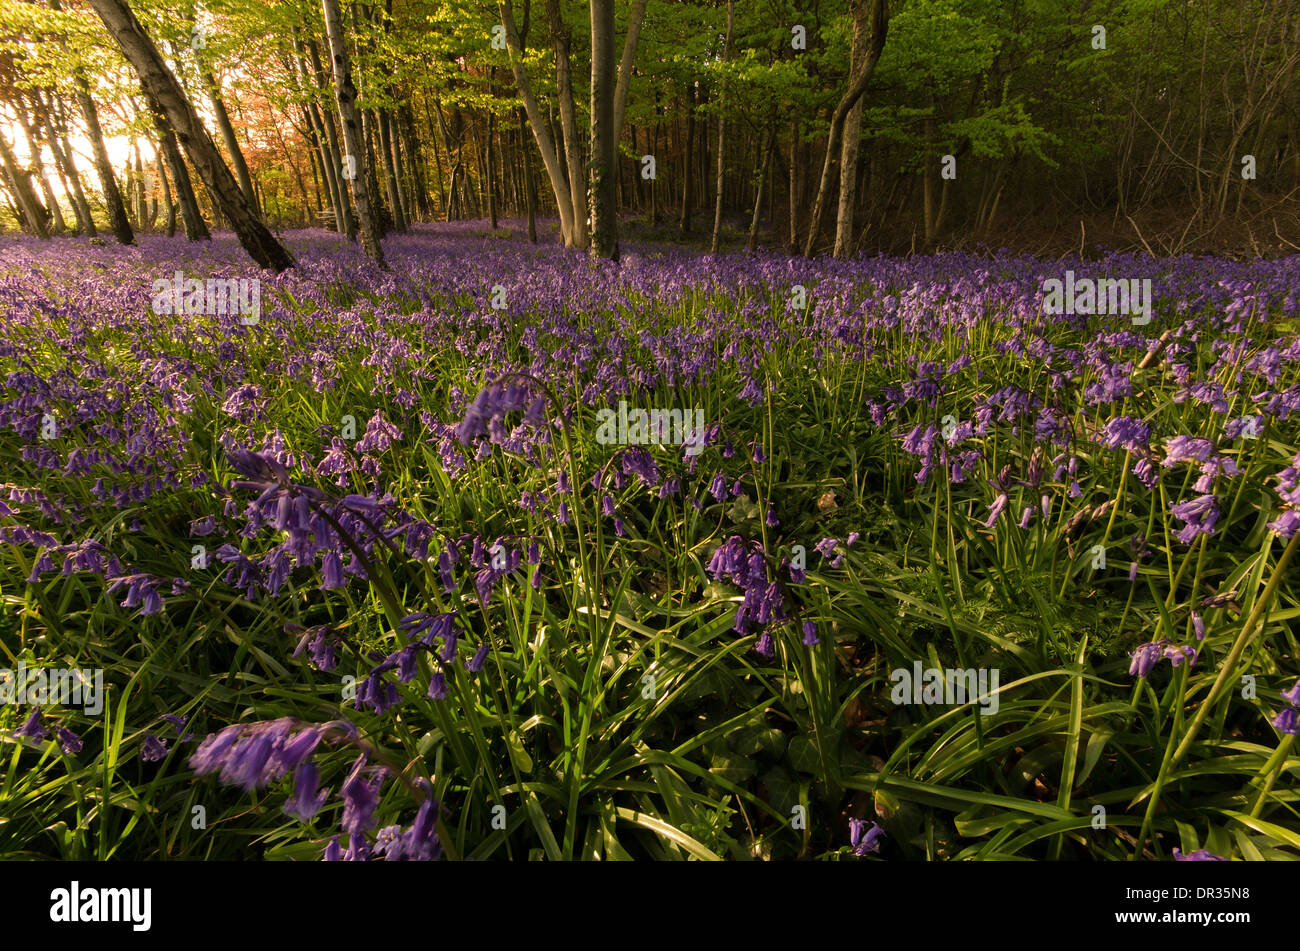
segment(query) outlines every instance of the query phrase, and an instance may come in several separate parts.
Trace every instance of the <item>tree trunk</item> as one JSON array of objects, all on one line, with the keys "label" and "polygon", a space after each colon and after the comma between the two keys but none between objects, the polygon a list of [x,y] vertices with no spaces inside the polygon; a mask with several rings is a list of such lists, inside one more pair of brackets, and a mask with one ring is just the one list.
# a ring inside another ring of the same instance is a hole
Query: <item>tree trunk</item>
[{"label": "tree trunk", "polygon": [[293,266],[293,259],[269,231],[225,164],[200,119],[139,22],[124,0],[90,0],[91,4],[138,74],[142,85],[161,105],[170,124],[213,198],[230,221],[242,245],[259,266],[279,271]]},{"label": "tree trunk", "polygon": [[255,210],[259,208],[249,169],[236,136],[225,105],[220,88],[210,68],[196,50],[196,57],[199,62],[201,79],[213,111],[222,139],[241,189]]},{"label": "tree trunk", "polygon": [[495,180],[496,175],[493,137],[494,133],[494,114],[489,110],[487,120],[485,164],[488,215],[490,228],[495,231],[498,226],[498,213],[496,197]]},{"label": "tree trunk", "polygon": [[694,199],[693,190],[694,172],[693,161],[695,149],[695,132],[694,109],[695,97],[694,84],[687,85],[687,109],[686,114],[687,138],[683,166],[683,196],[680,223],[680,231],[683,236],[690,233],[692,208]]},{"label": "tree trunk", "polygon": [[153,119],[160,141],[160,151],[171,175],[183,225],[187,239],[191,241],[210,240],[211,235],[202,217],[190,177],[174,133],[168,124],[161,106],[148,91],[144,90],[145,100]]},{"label": "tree trunk", "polygon": [[[536,190],[531,159],[531,155],[526,152],[522,155],[526,208],[527,206],[527,227],[528,239],[532,244],[537,244],[536,213]],[[517,112],[521,144],[525,138],[525,117],[521,107]]]},{"label": "tree trunk", "polygon": [[[724,197],[725,152],[726,148],[726,123],[725,110],[727,101],[724,88],[719,93],[718,146],[717,157],[715,211],[710,249],[710,253],[716,254],[718,250],[722,220]],[[728,0],[727,26],[723,57],[724,62],[728,62],[731,56],[734,19],[734,0]]]},{"label": "tree trunk", "polygon": [[759,173],[759,178],[754,201],[754,207],[746,243],[746,249],[752,253],[756,247],[762,205],[774,143],[774,137],[775,125],[773,124],[766,135],[763,147],[763,157]]},{"label": "tree trunk", "polygon": [[166,237],[174,237],[176,229],[177,209],[176,204],[173,200],[166,170],[160,147],[159,152],[155,160],[155,169],[159,179],[162,192],[162,199],[166,207],[165,230]]},{"label": "tree trunk", "polygon": [[[323,106],[318,111],[325,131],[328,156],[336,187],[340,214],[340,230],[349,242],[357,240],[357,229],[349,198],[349,185],[344,178],[345,167],[339,140],[339,133],[335,125],[335,112]],[[314,38],[309,38],[306,44],[315,76],[317,91],[326,90],[326,79],[318,46]]]},{"label": "tree trunk", "polygon": [[297,27],[293,27],[291,32],[294,51],[292,67],[303,98],[302,111],[312,133],[317,154],[317,160],[313,167],[319,166],[320,173],[334,218],[334,228],[337,233],[345,233],[345,218],[344,201],[337,175],[338,161],[330,152],[324,122],[317,104],[319,88],[310,80],[305,58],[305,49]]},{"label": "tree trunk", "polygon": [[125,246],[134,244],[134,234],[131,228],[104,141],[96,107],[89,93],[89,88],[83,76],[78,75],[76,79],[78,104],[82,112],[93,153],[111,229],[117,241]]},{"label": "tree trunk", "polygon": [[624,122],[626,105],[639,37],[648,0],[634,0],[629,18],[622,56],[619,63],[617,84],[614,94],[615,113],[613,123],[615,141],[620,141]]},{"label": "tree trunk", "polygon": [[[863,106],[862,98],[858,98],[846,116],[840,163],[839,195],[836,222],[836,233],[833,254],[836,258],[845,258],[852,251],[854,214]],[[850,62],[850,76],[856,76],[862,68],[864,58],[867,54],[865,32],[856,24],[852,32]]]},{"label": "tree trunk", "polygon": [[51,234],[61,234],[68,229],[47,174],[41,156],[41,148],[32,124],[27,115],[20,98],[15,96],[11,103],[28,146],[32,175],[39,184],[51,217]]},{"label": "tree trunk", "polygon": [[825,207],[828,202],[838,153],[840,149],[848,113],[858,101],[869,83],[884,46],[888,27],[888,0],[850,0],[854,34],[870,32],[866,55],[859,73],[851,78],[850,87],[838,104],[832,115],[821,176],[804,247],[804,256],[811,256],[819,240]]},{"label": "tree trunk", "polygon": [[46,220],[48,213],[40,204],[36,197],[26,173],[18,167],[14,153],[2,134],[0,134],[0,158],[23,221],[27,230],[43,239],[48,239],[50,235]]},{"label": "tree trunk", "polygon": [[558,0],[547,0],[547,12],[555,56],[557,94],[569,182],[569,192],[572,208],[572,231],[566,242],[569,246],[586,250],[589,245],[589,209],[587,203],[587,184],[582,173],[583,163],[576,121],[576,113],[572,88],[570,58],[571,36],[564,25]]},{"label": "tree trunk", "polygon": [[523,49],[515,23],[512,6],[510,0],[499,0],[499,8],[506,33],[512,66],[521,99],[536,141],[556,199],[561,225],[561,231],[565,244],[571,246],[574,232],[574,207],[570,187],[561,169],[554,139],[542,115],[522,62]]},{"label": "tree trunk", "polygon": [[594,257],[617,260],[619,255],[617,211],[617,135],[615,121],[614,19],[613,0],[590,0],[590,15],[592,36],[591,89],[591,157],[589,205],[591,212],[591,252]]},{"label": "tree trunk", "polygon": [[383,155],[388,200],[392,208],[395,231],[406,232],[407,226],[395,157],[395,145],[388,112],[378,111],[376,116],[379,129],[380,149]]},{"label": "tree trunk", "polygon": [[337,104],[346,152],[343,171],[356,207],[362,245],[368,255],[382,265],[384,261],[373,210],[367,193],[365,159],[360,122],[355,104],[356,92],[351,73],[339,6],[337,0],[322,0],[324,18],[333,66]]},{"label": "tree trunk", "polygon": [[81,232],[92,237],[96,236],[97,231],[86,196],[65,137],[55,121],[54,108],[56,101],[55,94],[51,93],[49,105],[45,104],[35,90],[32,95],[37,103],[43,122],[49,144],[66,191],[70,194]]}]

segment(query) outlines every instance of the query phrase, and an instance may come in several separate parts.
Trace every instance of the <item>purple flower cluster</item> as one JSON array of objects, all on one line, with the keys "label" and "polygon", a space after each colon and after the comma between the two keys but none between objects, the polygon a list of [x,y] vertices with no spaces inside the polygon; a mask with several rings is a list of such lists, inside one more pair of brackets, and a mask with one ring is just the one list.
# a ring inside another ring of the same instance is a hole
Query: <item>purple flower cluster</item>
[{"label": "purple flower cluster", "polygon": [[1192,666],[1196,661],[1200,650],[1184,645],[1172,646],[1170,639],[1161,639],[1143,644],[1130,654],[1131,662],[1129,673],[1143,679],[1147,677],[1161,659],[1168,659],[1173,667],[1178,667],[1186,660]]},{"label": "purple flower cluster", "polygon": [[1283,733],[1294,736],[1300,734],[1298,723],[1300,719],[1300,680],[1291,689],[1282,693],[1282,698],[1287,701],[1287,706],[1282,709],[1272,721],[1273,726]]},{"label": "purple flower cluster", "polygon": [[767,563],[759,543],[753,541],[746,543],[739,535],[731,537],[715,551],[708,567],[709,574],[715,580],[727,580],[743,590],[743,602],[736,611],[733,629],[742,636],[749,634],[752,624],[762,627],[756,647],[763,656],[771,656],[774,650],[773,633],[789,620],[783,592],[779,582],[768,578]]}]

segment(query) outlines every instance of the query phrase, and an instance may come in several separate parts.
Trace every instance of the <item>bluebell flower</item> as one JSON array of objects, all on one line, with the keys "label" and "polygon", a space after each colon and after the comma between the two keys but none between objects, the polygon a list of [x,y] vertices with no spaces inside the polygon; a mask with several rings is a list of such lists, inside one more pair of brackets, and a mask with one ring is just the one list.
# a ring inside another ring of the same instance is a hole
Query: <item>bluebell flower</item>
[{"label": "bluebell flower", "polygon": [[1173,848],[1173,858],[1177,861],[1228,861],[1227,859],[1213,854],[1205,849],[1200,849],[1184,855],[1179,848]]},{"label": "bluebell flower", "polygon": [[465,662],[465,667],[468,672],[475,673],[481,671],[488,652],[488,644],[485,642],[479,645],[472,657]]},{"label": "bluebell flower", "polygon": [[849,818],[851,847],[853,854],[860,857],[869,853],[878,854],[880,837],[885,835],[883,829],[874,821],[868,823],[863,819]]},{"label": "bluebell flower", "polygon": [[382,767],[367,767],[367,757],[363,752],[355,762],[341,789],[344,801],[344,809],[340,827],[345,832],[360,835],[374,825],[374,814],[379,802],[379,790],[387,771]]},{"label": "bluebell flower", "polygon": [[61,726],[57,726],[56,731],[61,747],[65,753],[72,755],[80,752],[83,747],[83,741],[76,733],[69,729]]},{"label": "bluebell flower", "polygon": [[17,737],[39,741],[49,739],[49,732],[41,725],[40,708],[35,706],[23,726],[13,733]]},{"label": "bluebell flower", "polygon": [[283,807],[284,812],[304,822],[309,821],[322,807],[328,796],[328,790],[319,789],[319,772],[315,764],[308,760],[300,763],[295,771],[293,795],[286,802]]},{"label": "bluebell flower", "polygon": [[155,735],[151,733],[146,736],[141,748],[140,755],[141,760],[145,762],[154,762],[164,759],[167,755],[168,749],[165,743]]},{"label": "bluebell flower", "polygon": [[1298,728],[1298,717],[1299,712],[1295,706],[1287,706],[1280,711],[1271,722],[1274,727],[1284,734],[1295,735],[1300,735],[1300,728]]}]

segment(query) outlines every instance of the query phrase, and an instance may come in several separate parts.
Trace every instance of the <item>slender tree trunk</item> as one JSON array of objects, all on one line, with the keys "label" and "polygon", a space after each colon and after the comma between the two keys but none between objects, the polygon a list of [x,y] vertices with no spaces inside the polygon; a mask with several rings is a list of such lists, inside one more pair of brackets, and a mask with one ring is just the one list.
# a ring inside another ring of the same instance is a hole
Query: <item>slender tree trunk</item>
[{"label": "slender tree trunk", "polygon": [[407,228],[395,157],[395,145],[387,113],[382,111],[375,112],[379,132],[380,150],[382,151],[388,200],[392,210],[395,231],[405,232]]},{"label": "slender tree trunk", "polygon": [[811,256],[819,240],[824,211],[829,199],[836,162],[840,149],[848,113],[858,101],[868,85],[884,47],[888,24],[888,0],[850,0],[854,33],[869,31],[869,40],[861,71],[851,78],[850,87],[838,104],[832,115],[821,176],[804,247],[804,256]]},{"label": "slender tree trunk", "polygon": [[485,161],[486,169],[487,203],[490,228],[495,231],[498,226],[498,214],[495,185],[496,171],[494,165],[494,145],[493,141],[494,129],[494,114],[489,110],[487,120]]},{"label": "slender tree trunk", "polygon": [[763,146],[763,155],[754,202],[754,206],[746,243],[746,250],[753,252],[756,248],[762,205],[774,143],[774,137],[775,125],[773,124],[767,133]]},{"label": "slender tree trunk", "polygon": [[627,101],[636,53],[647,4],[647,0],[634,0],[629,16],[628,26],[621,58],[619,62],[617,84],[614,95],[615,112],[613,122],[615,142],[621,139]]},{"label": "slender tree trunk", "polygon": [[39,238],[46,239],[50,237],[46,219],[48,213],[40,204],[24,171],[20,169],[10,145],[0,133],[0,160],[11,185],[11,189],[26,228]]},{"label": "slender tree trunk", "polygon": [[[863,99],[859,98],[848,112],[845,121],[840,162],[839,196],[836,220],[836,234],[833,253],[836,258],[845,258],[852,251],[854,216],[863,106]],[[850,76],[856,76],[862,68],[864,59],[867,54],[865,30],[857,28],[857,22],[852,32],[850,60]]]},{"label": "slender tree trunk", "polygon": [[542,115],[522,61],[523,49],[515,23],[512,6],[510,0],[499,0],[499,8],[511,55],[511,63],[521,99],[536,141],[556,199],[561,223],[561,232],[566,245],[572,246],[575,226],[572,193],[561,168],[554,138]]},{"label": "slender tree trunk", "polygon": [[166,236],[170,238],[175,236],[177,216],[177,206],[173,200],[161,148],[155,162],[156,173],[159,179],[162,192],[162,199],[166,209],[165,223],[164,227]]},{"label": "slender tree trunk", "polygon": [[230,221],[242,245],[260,266],[281,271],[293,265],[293,259],[267,228],[225,164],[200,119],[139,22],[124,0],[88,0],[139,76],[142,85],[161,105],[169,122],[216,203]]},{"label": "slender tree trunk", "polygon": [[[648,187],[650,211],[649,221],[652,228],[658,227],[657,178],[649,180]],[[656,116],[650,146],[650,154],[657,157],[661,131],[660,126],[658,97],[656,92]]]},{"label": "slender tree trunk", "polygon": [[[357,227],[349,199],[349,183],[344,177],[346,170],[343,153],[340,147],[340,135],[335,123],[335,111],[322,105],[319,112],[326,135],[328,157],[333,174],[341,215],[340,230],[349,242],[357,240]],[[308,38],[306,45],[316,80],[316,90],[323,91],[327,89],[326,77],[318,46],[314,38]]]},{"label": "slender tree trunk", "polygon": [[52,187],[49,181],[41,156],[41,145],[23,106],[21,98],[15,96],[11,103],[28,146],[32,175],[39,184],[51,217],[51,234],[61,234],[68,229]]},{"label": "slender tree trunk", "polygon": [[[527,227],[528,239],[532,244],[537,244],[536,213],[537,197],[532,165],[531,156],[525,149],[522,156],[525,197],[527,212]],[[523,109],[519,108],[517,112],[521,145],[525,140],[525,119]]]},{"label": "slender tree trunk", "polygon": [[933,154],[934,120],[932,115],[926,117],[924,124],[925,149],[922,166],[923,184],[923,222],[924,246],[927,251],[932,247],[935,235],[935,223],[933,190],[933,172],[931,168],[931,162]]},{"label": "slender tree trunk", "polygon": [[201,55],[196,52],[199,62],[201,79],[208,98],[232,168],[237,178],[241,189],[255,209],[258,210],[257,198],[252,182],[251,175],[225,105],[221,90],[209,66],[203,60]]},{"label": "slender tree trunk", "polygon": [[617,260],[619,255],[617,207],[617,134],[615,122],[615,78],[614,59],[615,28],[613,0],[590,0],[590,15],[592,36],[591,89],[591,165],[589,203],[592,221],[591,238],[591,252],[594,257]]},{"label": "slender tree trunk", "polygon": [[344,173],[356,208],[362,245],[368,255],[382,265],[384,260],[373,210],[367,193],[365,159],[360,122],[355,104],[356,90],[353,83],[339,6],[337,0],[322,0],[323,12],[335,79],[337,106],[346,149]]},{"label": "slender tree trunk", "polygon": [[111,230],[119,244],[134,245],[134,236],[109,158],[99,122],[97,110],[89,93],[89,88],[83,76],[78,75],[76,79],[77,87],[76,94],[86,127],[87,137],[90,141]]},{"label": "slender tree trunk", "polygon": [[42,118],[49,144],[62,180],[66,181],[66,189],[71,197],[80,232],[94,238],[97,231],[86,196],[65,137],[55,121],[54,108],[57,101],[54,92],[50,93],[50,101],[47,106],[37,93],[33,92]]},{"label": "slender tree trunk", "polygon": [[547,13],[555,55],[557,94],[569,182],[568,192],[572,206],[572,228],[570,246],[586,250],[590,244],[589,225],[589,209],[587,203],[587,183],[584,179],[581,146],[577,132],[576,113],[572,88],[570,57],[571,37],[563,21],[559,0],[547,0]]},{"label": "slender tree trunk", "polygon": [[801,160],[804,153],[800,132],[800,121],[796,118],[792,120],[791,133],[791,152],[788,182],[789,206],[789,234],[788,249],[792,254],[797,250],[800,227],[799,209],[803,201],[804,183],[804,173]]},{"label": "slender tree trunk", "polygon": [[687,135],[683,166],[683,194],[680,224],[680,232],[684,236],[690,232],[694,197],[693,193],[695,140],[695,125],[694,114],[695,92],[693,83],[687,85],[687,106],[686,117]]},{"label": "slender tree trunk", "polygon": [[286,60],[287,68],[294,71],[292,77],[300,88],[304,118],[312,132],[313,144],[316,150],[316,160],[313,165],[313,174],[319,165],[320,176],[334,217],[334,230],[339,233],[345,233],[345,213],[337,175],[338,161],[332,155],[328,145],[324,123],[318,105],[318,85],[311,81],[306,62],[305,48],[296,25],[291,30],[294,53],[291,65]]},{"label": "slender tree trunk", "polygon": [[[719,93],[718,145],[717,156],[715,210],[710,250],[715,255],[719,247],[723,210],[726,143],[726,114],[727,98],[723,87]],[[728,0],[727,26],[723,56],[724,62],[729,62],[731,57],[734,20],[734,0]]]}]

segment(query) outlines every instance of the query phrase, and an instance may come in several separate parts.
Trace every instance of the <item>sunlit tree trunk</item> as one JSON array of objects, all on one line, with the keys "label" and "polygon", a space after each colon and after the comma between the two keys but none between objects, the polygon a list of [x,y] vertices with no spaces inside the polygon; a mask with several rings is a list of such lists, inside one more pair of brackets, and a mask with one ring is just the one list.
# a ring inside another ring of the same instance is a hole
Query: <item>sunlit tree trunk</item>
[{"label": "sunlit tree trunk", "polygon": [[371,258],[382,264],[384,259],[374,218],[375,212],[369,200],[365,164],[366,157],[358,112],[355,105],[356,91],[352,78],[340,11],[337,0],[321,0],[335,79],[336,99],[345,148],[343,176],[348,183],[353,202],[356,207],[362,246]]},{"label": "sunlit tree trunk", "polygon": [[293,265],[293,259],[259,218],[256,209],[240,188],[192,106],[142,27],[124,0],[88,0],[137,73],[143,87],[158,102],[195,168],[224,215],[228,218],[242,245],[260,266],[281,271]]}]

